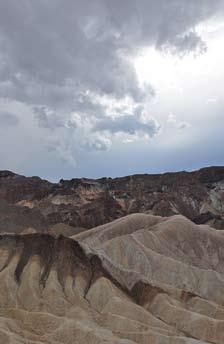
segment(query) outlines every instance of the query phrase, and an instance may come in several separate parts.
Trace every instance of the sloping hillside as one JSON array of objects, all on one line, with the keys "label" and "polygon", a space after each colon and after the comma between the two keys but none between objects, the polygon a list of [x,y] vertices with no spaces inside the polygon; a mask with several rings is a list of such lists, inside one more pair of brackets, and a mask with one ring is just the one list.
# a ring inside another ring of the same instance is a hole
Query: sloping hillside
[{"label": "sloping hillside", "polygon": [[224,233],[204,225],[196,225],[181,215],[165,218],[143,214],[133,214],[128,216],[81,233],[71,238],[60,236],[56,238],[47,234],[5,235],[0,236],[0,343],[49,344],[57,343],[98,344],[103,343],[138,344],[183,344],[224,343]]}]

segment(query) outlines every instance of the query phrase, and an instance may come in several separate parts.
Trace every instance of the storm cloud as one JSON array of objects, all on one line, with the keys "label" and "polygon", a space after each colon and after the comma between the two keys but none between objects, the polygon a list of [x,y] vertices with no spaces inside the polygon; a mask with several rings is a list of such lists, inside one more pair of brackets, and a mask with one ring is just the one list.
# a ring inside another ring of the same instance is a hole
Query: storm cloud
[{"label": "storm cloud", "polygon": [[69,111],[77,108],[80,96],[87,90],[103,95],[112,96],[119,99],[129,95],[135,102],[140,102],[148,96],[149,87],[146,91],[139,86],[134,69],[128,58],[134,54],[141,48],[152,44],[160,48],[175,48],[182,51],[187,51],[197,49],[204,49],[205,44],[194,30],[196,25],[216,12],[222,6],[222,0],[218,0],[214,3],[209,0],[170,0],[140,0],[109,1],[105,0],[64,1],[60,0],[52,1],[2,0],[0,4],[0,81],[0,91],[2,96],[27,103],[41,105]]},{"label": "storm cloud", "polygon": [[[149,111],[150,103],[158,93],[149,79],[147,83],[140,83],[132,61],[144,48],[153,47],[158,50],[182,56],[191,52],[199,54],[206,53],[206,43],[196,30],[197,25],[217,15],[223,15],[223,0],[156,0],[112,0],[74,0],[38,0],[1,0],[0,5],[0,98],[8,103],[17,102],[26,106],[37,128],[45,133],[41,138],[48,151],[55,151],[69,161],[73,160],[78,151],[104,151],[112,147],[114,138],[118,139],[120,133],[139,138],[143,135],[149,138],[156,136],[162,126],[156,114]],[[18,118],[12,114],[1,113],[0,120],[2,124],[15,125]],[[145,113],[149,114],[148,119],[144,119]]]}]

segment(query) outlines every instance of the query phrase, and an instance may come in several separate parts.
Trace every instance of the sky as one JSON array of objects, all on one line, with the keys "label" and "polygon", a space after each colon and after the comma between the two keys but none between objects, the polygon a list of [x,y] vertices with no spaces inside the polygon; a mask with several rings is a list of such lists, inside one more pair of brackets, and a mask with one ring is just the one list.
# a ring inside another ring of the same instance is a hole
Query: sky
[{"label": "sky", "polygon": [[0,169],[7,169],[27,176],[36,175],[54,181],[64,178],[86,177],[95,178],[106,176],[114,177],[139,173],[160,173],[169,171],[192,170],[211,165],[224,165],[224,10],[224,0],[66,0],[0,0]]}]

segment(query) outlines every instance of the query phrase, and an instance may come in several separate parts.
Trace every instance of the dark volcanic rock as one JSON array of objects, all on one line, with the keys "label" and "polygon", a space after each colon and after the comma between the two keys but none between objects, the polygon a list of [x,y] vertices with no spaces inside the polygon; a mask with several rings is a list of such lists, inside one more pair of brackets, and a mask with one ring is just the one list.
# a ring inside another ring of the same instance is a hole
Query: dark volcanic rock
[{"label": "dark volcanic rock", "polygon": [[[14,205],[13,213],[23,211],[29,208],[26,215],[30,220],[23,224],[39,231],[47,226],[49,227],[57,223],[64,223],[74,227],[90,228],[116,219],[131,213],[142,212],[164,216],[169,216],[175,214],[181,214],[198,223],[207,223],[219,229],[224,229],[224,167],[212,167],[193,172],[182,172],[151,175],[147,174],[130,176],[118,178],[103,178],[95,180],[87,178],[66,180],[61,179],[59,183],[51,183],[36,177],[26,177],[15,174],[9,171],[0,171],[0,199]],[[12,218],[12,225],[20,222]],[[0,219],[4,217],[0,206]]]},{"label": "dark volcanic rock", "polygon": [[19,233],[25,230],[30,228],[35,229],[39,232],[46,232],[48,227],[47,222],[45,218],[38,209],[31,209],[12,204],[8,204],[5,200],[0,200],[0,232],[15,233]]}]

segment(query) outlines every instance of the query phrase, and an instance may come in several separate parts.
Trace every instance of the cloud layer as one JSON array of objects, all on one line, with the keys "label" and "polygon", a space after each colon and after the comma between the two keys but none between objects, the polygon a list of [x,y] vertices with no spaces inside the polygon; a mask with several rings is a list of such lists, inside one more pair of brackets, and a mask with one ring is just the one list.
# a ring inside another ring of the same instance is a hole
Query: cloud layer
[{"label": "cloud layer", "polygon": [[6,111],[0,111],[0,119],[1,127],[9,127],[18,125],[19,121],[18,117],[14,114]]},{"label": "cloud layer", "polygon": [[[73,164],[78,151],[108,150],[113,144],[113,140],[120,138],[121,142],[125,140],[148,139],[158,134],[160,127],[155,113],[150,113],[148,105],[157,93],[150,81],[140,85],[132,60],[142,49],[151,46],[161,50],[183,55],[190,52],[202,53],[206,52],[206,44],[195,29],[198,24],[223,11],[223,0],[156,0],[112,0],[66,0],[28,0],[1,0],[0,5],[0,98],[9,102],[19,102],[28,108],[35,125],[45,133],[42,138],[47,151],[54,151]],[[16,114],[4,112],[0,114],[1,124],[11,126],[19,124]],[[184,127],[184,123],[180,123],[179,127]]]}]

